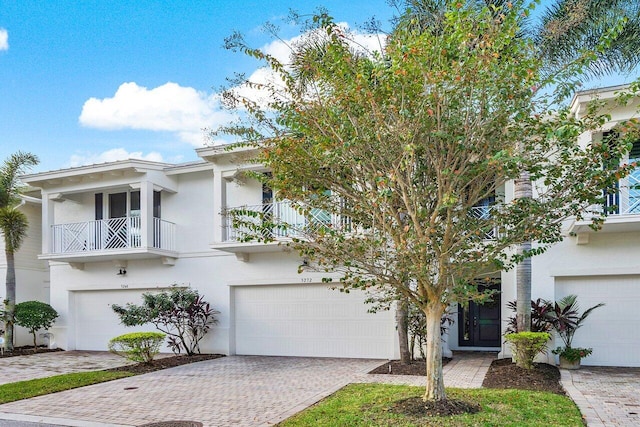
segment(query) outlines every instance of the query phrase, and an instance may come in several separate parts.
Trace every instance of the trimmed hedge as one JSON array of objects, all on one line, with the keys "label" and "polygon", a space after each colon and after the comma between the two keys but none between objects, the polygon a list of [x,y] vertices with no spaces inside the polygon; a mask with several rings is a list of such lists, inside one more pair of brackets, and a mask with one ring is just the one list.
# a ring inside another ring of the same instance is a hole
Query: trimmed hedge
[{"label": "trimmed hedge", "polygon": [[510,343],[512,348],[517,366],[527,369],[532,369],[533,365],[533,361],[536,355],[544,351],[550,338],[550,334],[543,332],[520,332],[505,335],[506,341]]},{"label": "trimmed hedge", "polygon": [[159,352],[160,347],[165,337],[165,333],[155,332],[134,332],[121,335],[110,340],[108,345],[109,351],[135,362],[150,363]]}]

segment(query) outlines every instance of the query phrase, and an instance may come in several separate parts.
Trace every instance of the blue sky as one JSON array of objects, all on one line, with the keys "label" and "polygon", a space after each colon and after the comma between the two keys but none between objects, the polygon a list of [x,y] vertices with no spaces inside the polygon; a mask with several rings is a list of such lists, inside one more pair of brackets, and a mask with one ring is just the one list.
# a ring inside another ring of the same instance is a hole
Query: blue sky
[{"label": "blue sky", "polygon": [[[355,27],[375,16],[387,29],[393,12],[385,0],[371,0],[302,2],[293,0],[248,1],[238,0],[183,1],[109,0],[76,1],[0,0],[0,160],[20,149],[38,154],[42,162],[34,171],[40,171],[118,159],[129,156],[172,162],[196,160],[193,149],[205,142],[202,126],[214,127],[228,120],[228,116],[220,110],[215,97],[217,91],[234,72],[253,73],[257,64],[241,55],[223,50],[223,40],[235,30],[242,32],[253,46],[265,46],[273,40],[260,29],[267,20],[279,25],[285,38],[296,35],[285,19],[291,7],[302,13],[312,13],[316,6],[325,6],[337,20]],[[618,77],[613,84],[626,80]]]}]

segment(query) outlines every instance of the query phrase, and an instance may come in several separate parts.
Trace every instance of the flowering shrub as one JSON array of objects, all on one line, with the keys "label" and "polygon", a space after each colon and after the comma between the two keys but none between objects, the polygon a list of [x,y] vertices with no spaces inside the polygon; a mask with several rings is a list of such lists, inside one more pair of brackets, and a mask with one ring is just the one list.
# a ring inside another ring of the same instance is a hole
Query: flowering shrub
[{"label": "flowering shrub", "polygon": [[575,362],[585,357],[589,356],[592,352],[592,348],[580,348],[562,347],[558,347],[552,351],[552,353],[558,355],[563,358],[571,362]]}]

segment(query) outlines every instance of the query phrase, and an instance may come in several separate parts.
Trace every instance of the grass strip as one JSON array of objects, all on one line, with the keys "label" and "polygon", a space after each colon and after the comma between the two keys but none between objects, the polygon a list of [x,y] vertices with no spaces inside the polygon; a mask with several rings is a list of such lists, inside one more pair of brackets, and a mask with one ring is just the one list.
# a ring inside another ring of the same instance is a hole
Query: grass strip
[{"label": "grass strip", "polygon": [[580,413],[572,400],[565,396],[550,393],[520,390],[476,389],[447,389],[447,398],[464,400],[477,403],[482,407],[480,413],[441,417],[417,417],[398,413],[393,410],[394,402],[411,397],[422,396],[425,388],[380,384],[351,384],[304,411],[277,425],[281,427],[295,427],[306,426],[323,427],[346,426],[352,427],[377,426],[407,427],[428,426],[566,426],[570,427],[585,426]]},{"label": "grass strip", "polygon": [[90,372],[82,372],[66,374],[11,383],[0,385],[0,404],[58,392],[127,377],[135,375],[129,372],[88,371]]}]

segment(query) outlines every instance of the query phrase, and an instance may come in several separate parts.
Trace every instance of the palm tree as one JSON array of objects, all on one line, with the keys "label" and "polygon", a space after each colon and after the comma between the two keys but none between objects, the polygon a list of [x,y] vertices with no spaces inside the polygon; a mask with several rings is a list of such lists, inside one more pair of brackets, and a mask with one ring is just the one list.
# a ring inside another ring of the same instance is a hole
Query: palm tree
[{"label": "palm tree", "polygon": [[0,228],[4,241],[7,266],[6,277],[6,293],[4,302],[5,308],[4,312],[5,330],[5,346],[8,351],[13,351],[14,316],[16,300],[15,253],[20,247],[26,235],[28,223],[26,216],[16,209],[20,201],[21,187],[18,177],[29,168],[38,164],[38,158],[30,153],[18,152],[11,155],[0,168]]},{"label": "palm tree", "polygon": [[[563,73],[568,67],[580,64],[584,67],[582,76],[586,79],[597,78],[617,73],[630,73],[640,64],[640,2],[636,0],[551,0],[536,21],[523,16],[523,32],[518,36],[532,38],[539,49],[539,57],[543,60],[546,82],[554,84],[554,77]],[[399,20],[409,23],[422,31],[437,31],[448,0],[397,0],[394,5],[400,10],[407,10]],[[519,331],[529,331],[531,320],[531,259],[529,255],[533,242],[524,242],[515,250],[523,258],[516,268],[517,298],[517,323]],[[523,171],[519,179],[514,182],[515,199],[533,198],[532,187],[528,171]],[[505,7],[518,1],[498,0],[468,0],[480,7],[488,6]],[[567,88],[573,90],[582,82],[576,82],[576,87]]]}]

